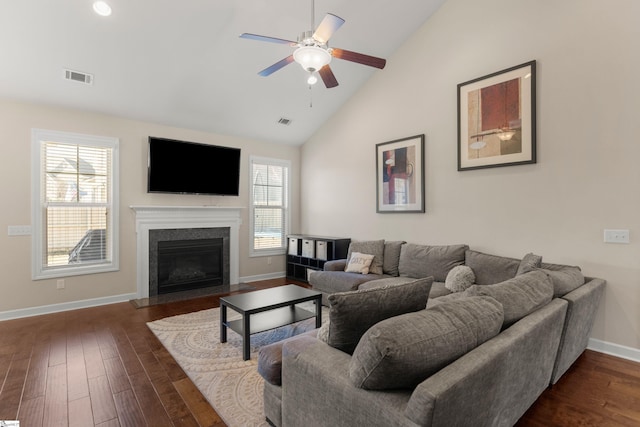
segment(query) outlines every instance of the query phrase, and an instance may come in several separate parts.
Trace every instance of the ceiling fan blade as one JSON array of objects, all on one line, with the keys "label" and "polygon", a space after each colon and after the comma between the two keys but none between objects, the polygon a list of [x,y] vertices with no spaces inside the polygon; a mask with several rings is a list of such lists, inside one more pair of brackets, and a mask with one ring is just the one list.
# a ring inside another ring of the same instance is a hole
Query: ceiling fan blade
[{"label": "ceiling fan blade", "polygon": [[338,83],[336,78],[329,65],[324,65],[319,71],[319,73],[327,89],[328,88],[332,88],[338,86]]},{"label": "ceiling fan blade", "polygon": [[297,45],[297,42],[292,41],[283,39],[265,36],[258,35],[249,33],[244,33],[240,35],[240,38],[250,39],[260,41],[275,43],[282,44],[286,44],[292,46]]},{"label": "ceiling fan blade", "polygon": [[385,67],[386,63],[385,59],[375,57],[359,53],[341,49],[333,48],[331,53],[333,57],[377,68],[382,69]]},{"label": "ceiling fan blade", "polygon": [[289,55],[289,56],[283,59],[261,71],[257,74],[264,77],[268,76],[284,67],[285,66],[294,61],[293,55]]},{"label": "ceiling fan blade", "polygon": [[337,16],[330,13],[327,13],[313,35],[313,38],[322,44],[326,44],[333,34],[336,31],[344,24],[345,20]]}]

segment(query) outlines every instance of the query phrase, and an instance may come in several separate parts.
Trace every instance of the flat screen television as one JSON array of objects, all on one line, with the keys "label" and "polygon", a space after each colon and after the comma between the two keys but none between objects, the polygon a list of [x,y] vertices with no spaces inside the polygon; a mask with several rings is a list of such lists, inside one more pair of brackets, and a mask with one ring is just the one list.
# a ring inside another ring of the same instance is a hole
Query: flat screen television
[{"label": "flat screen television", "polygon": [[239,196],[240,161],[241,149],[153,137],[149,136],[148,163],[148,192],[155,193],[195,194]]}]

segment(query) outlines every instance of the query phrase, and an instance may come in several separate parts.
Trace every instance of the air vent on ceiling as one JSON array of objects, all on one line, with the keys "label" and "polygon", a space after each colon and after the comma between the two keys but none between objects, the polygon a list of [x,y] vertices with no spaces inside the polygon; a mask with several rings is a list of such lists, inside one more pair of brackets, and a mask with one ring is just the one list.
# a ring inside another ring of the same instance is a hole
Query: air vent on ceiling
[{"label": "air vent on ceiling", "polygon": [[93,81],[93,75],[91,74],[65,69],[65,79],[85,84],[92,85]]},{"label": "air vent on ceiling", "polygon": [[284,118],[280,118],[278,121],[279,124],[286,125],[286,126],[290,125],[291,121],[290,119]]}]

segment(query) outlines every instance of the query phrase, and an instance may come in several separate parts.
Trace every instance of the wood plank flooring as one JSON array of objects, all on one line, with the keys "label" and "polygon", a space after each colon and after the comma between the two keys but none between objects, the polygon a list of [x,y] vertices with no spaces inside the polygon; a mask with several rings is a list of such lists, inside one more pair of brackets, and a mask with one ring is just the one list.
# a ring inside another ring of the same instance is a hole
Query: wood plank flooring
[{"label": "wood plank flooring", "polygon": [[[146,322],[170,316],[219,306],[219,297],[204,297],[136,309],[129,302],[0,322],[0,420],[21,420],[21,427],[58,426],[134,426],[190,426],[209,427],[225,425],[203,396],[147,327]],[[586,351],[559,383],[545,392],[518,423],[518,427],[561,426],[640,426],[640,364],[590,351]],[[290,283],[283,278],[250,284],[259,289]]]}]

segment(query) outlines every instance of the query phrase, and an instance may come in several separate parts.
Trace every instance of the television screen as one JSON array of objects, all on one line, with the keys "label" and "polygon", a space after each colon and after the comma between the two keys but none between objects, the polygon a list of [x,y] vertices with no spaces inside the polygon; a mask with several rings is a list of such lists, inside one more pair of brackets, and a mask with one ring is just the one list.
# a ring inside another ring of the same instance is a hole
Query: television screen
[{"label": "television screen", "polygon": [[148,176],[148,192],[215,195],[239,195],[240,159],[241,149],[225,147],[153,137],[149,137]]}]

